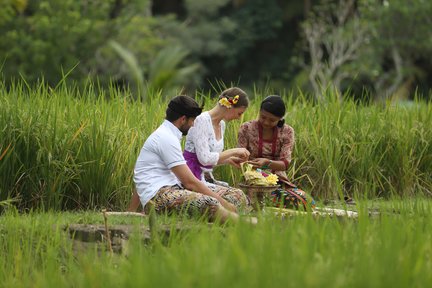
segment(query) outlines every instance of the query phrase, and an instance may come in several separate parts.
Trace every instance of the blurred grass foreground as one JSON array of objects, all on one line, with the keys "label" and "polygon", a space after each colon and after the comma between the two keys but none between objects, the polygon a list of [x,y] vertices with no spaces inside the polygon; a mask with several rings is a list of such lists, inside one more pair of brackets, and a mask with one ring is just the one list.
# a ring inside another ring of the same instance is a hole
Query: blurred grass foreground
[{"label": "blurred grass foreground", "polygon": [[[66,212],[58,213],[33,213],[23,214],[7,213],[0,217],[0,286],[5,287],[314,287],[428,287],[432,280],[431,241],[431,201],[417,200],[387,202],[380,210],[396,210],[397,214],[382,213],[378,219],[371,219],[361,209],[362,203],[358,202],[361,212],[358,220],[326,218],[314,219],[310,215],[282,220],[270,215],[259,219],[258,225],[252,226],[242,223],[221,228],[194,221],[196,228],[184,233],[176,233],[174,228],[167,243],[162,244],[157,238],[145,246],[137,234],[131,236],[125,254],[119,255],[89,249],[77,254],[62,227],[70,223],[103,224],[102,216],[94,213],[74,214]],[[109,224],[144,225],[148,220],[141,217],[132,220],[124,216],[109,218]]]}]

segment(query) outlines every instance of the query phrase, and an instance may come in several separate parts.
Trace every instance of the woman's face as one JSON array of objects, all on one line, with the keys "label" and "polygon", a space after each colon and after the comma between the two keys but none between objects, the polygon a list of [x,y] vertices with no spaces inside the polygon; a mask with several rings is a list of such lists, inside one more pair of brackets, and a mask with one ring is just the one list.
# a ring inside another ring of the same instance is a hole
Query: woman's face
[{"label": "woman's face", "polygon": [[258,120],[263,127],[264,128],[274,128],[278,123],[281,119],[281,117],[276,116],[271,113],[264,110],[260,110]]},{"label": "woman's face", "polygon": [[229,121],[239,119],[245,111],[246,111],[247,107],[239,107],[235,108],[227,109],[227,111],[225,115],[224,120]]}]

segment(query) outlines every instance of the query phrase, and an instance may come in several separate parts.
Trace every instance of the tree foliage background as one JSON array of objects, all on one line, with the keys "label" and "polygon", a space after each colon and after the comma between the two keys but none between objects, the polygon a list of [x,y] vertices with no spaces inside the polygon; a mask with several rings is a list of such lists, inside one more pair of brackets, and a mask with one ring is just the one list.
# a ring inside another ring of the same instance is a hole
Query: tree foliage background
[{"label": "tree foliage background", "polygon": [[302,89],[320,101],[323,89],[334,89],[340,95],[349,90],[354,97],[370,97],[377,100],[394,99],[409,99],[417,95],[429,97],[432,81],[432,60],[428,56],[432,51],[432,2],[424,0],[343,0],[211,0],[97,0],[87,1],[59,0],[0,0],[0,58],[1,76],[7,84],[23,77],[29,84],[43,81],[55,87],[67,74],[67,79],[82,83],[89,79],[96,80],[105,88],[112,83],[121,87],[130,85],[138,95],[146,90],[195,89],[208,89],[217,82],[232,83],[251,88],[255,85],[265,85],[274,91]]}]

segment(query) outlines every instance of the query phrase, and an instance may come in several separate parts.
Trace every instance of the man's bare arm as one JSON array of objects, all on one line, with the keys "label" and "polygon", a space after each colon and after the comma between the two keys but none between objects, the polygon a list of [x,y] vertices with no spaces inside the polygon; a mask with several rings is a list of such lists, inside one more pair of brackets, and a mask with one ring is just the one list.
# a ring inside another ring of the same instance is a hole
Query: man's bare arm
[{"label": "man's bare arm", "polygon": [[236,211],[236,207],[224,199],[220,196],[209,189],[204,183],[197,179],[186,164],[179,165],[170,169],[176,176],[180,181],[185,188],[192,191],[213,197],[219,201],[223,207],[229,210],[234,212]]}]

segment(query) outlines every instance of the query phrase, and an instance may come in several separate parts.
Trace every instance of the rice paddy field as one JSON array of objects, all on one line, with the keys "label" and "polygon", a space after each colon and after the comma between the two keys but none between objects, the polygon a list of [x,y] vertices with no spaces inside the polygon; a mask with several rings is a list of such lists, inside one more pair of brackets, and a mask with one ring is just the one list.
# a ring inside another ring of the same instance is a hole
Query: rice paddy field
[{"label": "rice paddy field", "polygon": [[[286,122],[296,130],[296,143],[292,164],[287,174],[304,189],[311,193],[320,205],[347,195],[355,197],[356,205],[347,207],[360,213],[358,218],[334,217],[315,217],[311,214],[282,217],[269,212],[257,213],[258,224],[234,223],[208,225],[202,219],[158,215],[155,226],[174,227],[179,224],[193,228],[186,231],[170,230],[169,236],[154,231],[151,241],[144,242],[139,227],[149,227],[149,217],[109,216],[107,226],[130,225],[137,230],[131,234],[123,253],[112,253],[107,249],[96,248],[77,251],[65,229],[72,224],[105,224],[100,209],[120,211],[125,209],[131,196],[133,167],[140,148],[147,137],[163,120],[168,96],[154,93],[138,101],[128,93],[112,89],[102,93],[94,84],[81,91],[62,84],[52,89],[43,85],[29,87],[23,81],[9,87],[0,82],[0,287],[229,287],[429,287],[432,282],[431,196],[432,190],[432,104],[418,101],[408,104],[379,104],[357,103],[352,100],[339,101],[329,93],[327,103],[313,103],[305,97],[288,93],[282,95],[288,104]],[[241,123],[257,116],[260,101],[267,93],[254,90],[250,95],[251,105],[241,120],[228,123],[225,141],[225,148],[235,147],[237,130]],[[216,177],[237,185],[241,180],[239,170],[221,166],[216,171]],[[196,94],[196,98],[210,108],[216,103],[211,94]]]},{"label": "rice paddy field", "polygon": [[[77,253],[63,230],[64,225],[72,223],[103,223],[102,216],[97,212],[74,213],[33,213],[22,215],[7,213],[0,217],[0,286],[5,287],[301,287],[429,287],[432,280],[432,240],[431,201],[423,199],[407,201],[394,201],[374,204],[382,213],[372,219],[366,212],[366,203],[359,203],[357,207],[362,212],[357,220],[331,217],[314,218],[309,215],[284,218],[271,215],[262,215],[257,225],[242,223],[222,226],[215,224],[210,227],[198,219],[158,218],[158,222],[192,224],[197,228],[184,232],[172,233],[168,239],[154,238],[151,242],[144,244],[138,232],[129,238],[127,252],[119,254],[89,249]],[[147,225],[147,218],[134,219],[117,216],[108,219],[109,224]]]}]

